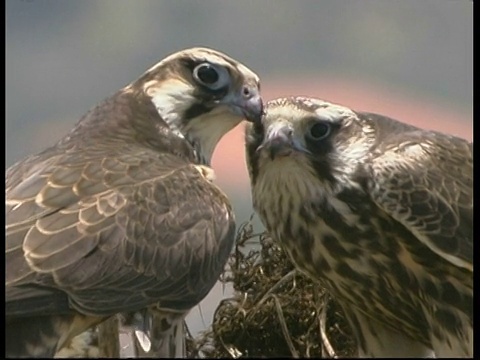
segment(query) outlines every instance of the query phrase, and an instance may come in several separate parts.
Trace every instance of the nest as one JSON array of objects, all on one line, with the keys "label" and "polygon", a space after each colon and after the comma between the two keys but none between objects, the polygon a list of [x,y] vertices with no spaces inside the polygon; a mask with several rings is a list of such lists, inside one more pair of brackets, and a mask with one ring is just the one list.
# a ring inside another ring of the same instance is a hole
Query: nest
[{"label": "nest", "polygon": [[234,290],[233,296],[222,301],[216,310],[212,325],[195,339],[190,336],[187,340],[188,357],[230,358],[247,357],[317,357],[330,358],[355,356],[356,348],[350,329],[340,308],[321,285],[297,271],[283,250],[266,234],[255,234],[250,220],[239,229],[235,251],[230,258],[226,270],[221,279],[223,283],[232,285]]}]

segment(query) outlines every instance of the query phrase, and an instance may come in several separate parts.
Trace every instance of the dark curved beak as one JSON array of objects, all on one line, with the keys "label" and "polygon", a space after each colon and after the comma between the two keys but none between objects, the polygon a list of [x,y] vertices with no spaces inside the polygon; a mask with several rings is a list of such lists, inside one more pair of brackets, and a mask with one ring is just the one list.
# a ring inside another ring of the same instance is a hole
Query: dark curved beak
[{"label": "dark curved beak", "polygon": [[259,89],[257,85],[245,85],[232,97],[230,99],[226,98],[224,102],[229,106],[234,114],[244,117],[248,121],[259,124],[264,114],[264,110],[263,101],[260,95]]},{"label": "dark curved beak", "polygon": [[275,159],[277,157],[282,157],[287,156],[291,154],[296,151],[299,152],[308,153],[310,152],[306,149],[295,139],[293,129],[289,125],[281,124],[273,124],[267,131],[267,133],[263,142],[257,149],[257,152],[261,151],[264,149],[268,151],[268,154],[271,160]]},{"label": "dark curved beak", "polygon": [[264,113],[263,101],[260,95],[255,95],[257,96],[252,97],[244,102],[243,113],[246,119],[247,120],[253,123],[260,123]]}]

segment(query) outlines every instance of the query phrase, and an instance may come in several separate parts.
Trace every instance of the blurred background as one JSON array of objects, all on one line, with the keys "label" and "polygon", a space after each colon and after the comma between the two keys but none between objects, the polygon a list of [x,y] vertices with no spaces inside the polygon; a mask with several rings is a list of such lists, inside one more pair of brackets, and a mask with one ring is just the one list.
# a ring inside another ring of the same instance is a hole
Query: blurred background
[{"label": "blurred background", "polygon": [[[473,2],[466,0],[323,0],[290,1],[286,0],[207,0],[199,1],[177,0],[101,0],[66,1],[62,0],[6,0],[6,166],[53,143],[69,130],[82,114],[101,100],[140,76],[145,70],[169,54],[192,46],[208,46],[224,52],[247,65],[261,77],[264,98],[268,100],[279,96],[302,95],[318,97],[359,110],[379,113],[428,129],[433,129],[473,140]],[[248,219],[252,211],[243,146],[243,126],[239,126],[222,140],[213,158],[217,181],[233,202],[239,223]],[[223,290],[218,285],[202,305],[203,319],[208,324]],[[196,308],[188,320],[194,332],[205,326]]]}]

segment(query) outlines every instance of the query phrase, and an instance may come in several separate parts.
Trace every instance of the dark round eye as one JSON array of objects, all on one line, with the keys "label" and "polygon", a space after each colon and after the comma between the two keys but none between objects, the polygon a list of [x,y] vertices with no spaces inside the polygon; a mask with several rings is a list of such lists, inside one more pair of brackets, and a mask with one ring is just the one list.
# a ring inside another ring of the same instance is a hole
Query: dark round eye
[{"label": "dark round eye", "polygon": [[209,64],[202,64],[195,68],[196,74],[199,80],[205,84],[210,85],[215,83],[219,78],[219,76],[216,70]]},{"label": "dark round eye", "polygon": [[307,134],[307,135],[311,140],[318,141],[323,139],[327,137],[330,133],[331,129],[330,124],[323,122],[315,122],[310,128]]},{"label": "dark round eye", "polygon": [[193,76],[196,81],[202,85],[209,88],[213,90],[217,90],[227,85],[229,80],[228,71],[222,67],[218,66],[208,63],[202,63],[194,68],[193,72]]}]

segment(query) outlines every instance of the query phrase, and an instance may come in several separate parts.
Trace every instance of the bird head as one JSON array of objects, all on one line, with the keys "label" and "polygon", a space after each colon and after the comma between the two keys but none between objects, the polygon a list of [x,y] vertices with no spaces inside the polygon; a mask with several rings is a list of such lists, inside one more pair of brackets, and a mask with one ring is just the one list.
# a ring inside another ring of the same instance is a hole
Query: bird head
[{"label": "bird head", "polygon": [[298,97],[275,99],[267,103],[262,121],[246,126],[246,152],[251,181],[253,186],[264,184],[287,185],[286,191],[292,191],[292,187],[298,188],[306,198],[312,196],[310,189],[332,189],[339,184],[344,184],[350,182],[358,166],[364,159],[374,141],[373,129],[353,111],[345,107],[312,98]]},{"label": "bird head", "polygon": [[204,159],[209,162],[214,149],[221,137],[243,120],[254,122],[259,121],[263,113],[263,107],[258,76],[244,65],[222,53],[208,48],[191,48],[170,55],[151,68],[139,79],[124,89],[125,92],[136,91],[147,97],[154,105],[159,115],[177,135],[186,138],[201,154]]}]

